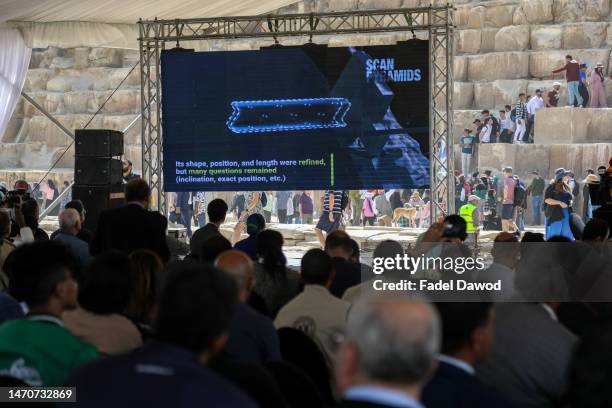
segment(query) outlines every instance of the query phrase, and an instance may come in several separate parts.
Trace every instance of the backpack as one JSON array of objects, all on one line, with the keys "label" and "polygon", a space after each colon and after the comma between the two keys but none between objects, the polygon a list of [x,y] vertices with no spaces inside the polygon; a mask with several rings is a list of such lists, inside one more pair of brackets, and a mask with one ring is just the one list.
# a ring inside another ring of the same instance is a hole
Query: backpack
[{"label": "backpack", "polygon": [[262,191],[260,196],[260,200],[262,204],[262,207],[265,207],[267,204],[267,197],[266,193]]},{"label": "backpack", "polygon": [[514,188],[514,198],[513,203],[516,207],[517,206],[523,207],[526,201],[527,193],[527,191],[524,184],[520,179],[516,178],[516,182],[517,182]]},{"label": "backpack", "polygon": [[510,117],[511,121],[516,122],[516,108],[513,108],[510,113]]},{"label": "backpack", "polygon": [[341,205],[341,209],[344,210],[347,208],[349,201],[349,197],[345,190],[342,192]]}]

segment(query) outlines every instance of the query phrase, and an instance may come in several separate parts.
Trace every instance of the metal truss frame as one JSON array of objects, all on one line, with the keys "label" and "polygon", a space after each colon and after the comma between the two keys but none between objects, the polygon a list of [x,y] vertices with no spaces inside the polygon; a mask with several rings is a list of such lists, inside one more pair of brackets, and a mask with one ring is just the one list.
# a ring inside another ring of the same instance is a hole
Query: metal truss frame
[{"label": "metal truss frame", "polygon": [[176,43],[191,41],[250,38],[272,38],[276,41],[282,37],[334,35],[410,32],[414,35],[418,32],[428,34],[430,57],[430,163],[432,203],[431,212],[432,219],[454,211],[453,146],[451,134],[452,126],[452,50],[454,30],[454,7],[448,4],[440,7],[410,8],[318,13],[166,20],[139,21],[139,34],[141,78],[142,142],[142,166],[143,176],[150,184],[153,196],[152,207],[159,211],[166,212],[162,172],[161,88],[160,79],[160,56],[167,42]]}]

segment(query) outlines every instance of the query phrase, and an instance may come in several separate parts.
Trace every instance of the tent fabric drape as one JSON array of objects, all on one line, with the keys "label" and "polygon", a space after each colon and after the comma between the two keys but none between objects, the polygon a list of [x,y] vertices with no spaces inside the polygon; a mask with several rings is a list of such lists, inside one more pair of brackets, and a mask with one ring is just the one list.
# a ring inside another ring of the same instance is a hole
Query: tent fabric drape
[{"label": "tent fabric drape", "polygon": [[27,73],[31,55],[31,49],[26,44],[19,30],[15,29],[0,29],[0,136],[4,134],[15,107],[19,99]]}]

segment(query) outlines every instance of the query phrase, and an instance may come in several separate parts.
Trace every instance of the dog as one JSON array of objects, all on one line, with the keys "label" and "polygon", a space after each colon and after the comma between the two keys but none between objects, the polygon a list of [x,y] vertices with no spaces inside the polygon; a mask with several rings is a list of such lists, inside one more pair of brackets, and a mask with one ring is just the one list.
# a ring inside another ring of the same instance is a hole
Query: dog
[{"label": "dog", "polygon": [[409,220],[409,224],[412,228],[416,226],[416,221],[418,209],[417,207],[402,208],[396,208],[393,212],[393,218],[392,223],[397,226],[399,221],[400,217],[403,216]]}]

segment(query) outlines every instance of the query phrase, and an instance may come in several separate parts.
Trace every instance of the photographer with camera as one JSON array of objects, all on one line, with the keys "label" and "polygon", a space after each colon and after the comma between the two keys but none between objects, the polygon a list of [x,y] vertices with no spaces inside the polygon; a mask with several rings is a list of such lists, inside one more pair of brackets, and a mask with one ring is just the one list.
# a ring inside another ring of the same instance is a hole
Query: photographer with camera
[{"label": "photographer with camera", "polygon": [[9,237],[14,245],[18,246],[23,243],[29,243],[38,240],[48,240],[46,233],[38,227],[38,204],[32,199],[28,190],[29,186],[27,182],[23,180],[19,180],[15,182],[13,190],[7,192],[1,204],[1,210],[5,212],[9,217],[11,225]]}]

